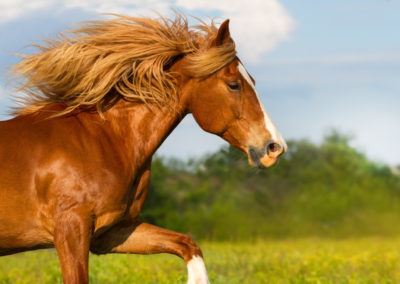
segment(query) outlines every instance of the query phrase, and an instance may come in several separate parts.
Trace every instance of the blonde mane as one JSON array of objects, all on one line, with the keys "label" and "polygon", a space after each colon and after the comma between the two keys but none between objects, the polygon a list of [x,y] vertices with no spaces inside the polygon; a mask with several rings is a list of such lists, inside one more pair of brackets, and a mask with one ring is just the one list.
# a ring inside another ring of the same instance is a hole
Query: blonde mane
[{"label": "blonde mane", "polygon": [[134,18],[115,14],[115,19],[86,22],[78,29],[59,34],[56,40],[45,41],[45,45],[34,45],[39,49],[38,53],[31,55],[23,55],[23,60],[12,68],[13,77],[18,81],[17,90],[25,93],[21,101],[22,105],[16,109],[16,114],[26,114],[34,112],[47,105],[56,102],[66,103],[66,108],[60,115],[68,113],[80,107],[95,107],[100,114],[108,107],[113,105],[118,98],[139,102],[173,106],[178,101],[178,92],[173,74],[169,70],[170,65],[177,59],[186,55],[190,62],[186,70],[190,76],[199,77],[210,75],[223,67],[234,59],[236,55],[234,43],[230,42],[218,47],[209,47],[219,31],[212,22],[209,26],[202,21],[200,26],[190,28],[186,18],[178,14],[174,20],[161,17],[157,19],[143,18]]}]

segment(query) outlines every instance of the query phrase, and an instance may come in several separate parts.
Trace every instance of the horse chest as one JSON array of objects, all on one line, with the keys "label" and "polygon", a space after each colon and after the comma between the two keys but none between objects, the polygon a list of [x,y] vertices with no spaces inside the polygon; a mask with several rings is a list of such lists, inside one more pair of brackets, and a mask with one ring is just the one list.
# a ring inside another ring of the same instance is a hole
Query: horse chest
[{"label": "horse chest", "polygon": [[103,199],[104,204],[97,204],[102,207],[102,213],[96,216],[95,227],[95,231],[101,230],[101,228],[112,226],[113,224],[117,224],[121,221],[137,221],[148,193],[148,188],[150,176],[150,170],[146,169],[139,175],[123,190],[119,192],[118,197],[112,195],[105,199]]}]

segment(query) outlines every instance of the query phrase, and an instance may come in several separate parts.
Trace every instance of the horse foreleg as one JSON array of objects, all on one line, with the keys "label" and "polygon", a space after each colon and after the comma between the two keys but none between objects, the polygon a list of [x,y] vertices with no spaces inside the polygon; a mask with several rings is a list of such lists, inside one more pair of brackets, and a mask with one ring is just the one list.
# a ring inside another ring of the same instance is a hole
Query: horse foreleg
[{"label": "horse foreleg", "polygon": [[54,236],[54,244],[58,254],[61,266],[63,281],[66,284],[81,284],[88,283],[88,264],[89,246],[91,230],[91,219],[85,208],[81,207],[82,208],[75,208],[62,213],[56,219],[56,224]]},{"label": "horse foreleg", "polygon": [[186,262],[188,271],[188,284],[207,284],[209,282],[201,251],[199,247],[190,236],[161,228],[147,223],[138,223],[134,225],[121,225],[111,230],[103,235],[99,238],[95,239],[91,245],[92,252],[97,253],[122,253],[145,254],[167,253],[174,254],[182,258]]}]

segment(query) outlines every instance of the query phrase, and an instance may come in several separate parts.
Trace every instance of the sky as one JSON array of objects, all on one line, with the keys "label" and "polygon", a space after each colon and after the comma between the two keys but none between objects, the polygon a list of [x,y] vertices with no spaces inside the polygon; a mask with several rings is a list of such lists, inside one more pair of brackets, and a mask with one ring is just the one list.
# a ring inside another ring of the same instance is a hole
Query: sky
[{"label": "sky", "polygon": [[[132,16],[154,16],[154,10],[165,16],[172,16],[171,8],[207,20],[214,18],[220,22],[229,17],[232,36],[236,43],[239,56],[257,83],[257,89],[266,108],[280,131],[287,140],[305,138],[317,143],[333,128],[353,137],[351,144],[375,161],[392,165],[400,165],[400,38],[398,29],[400,25],[400,0],[338,0],[334,1],[296,0],[249,0],[245,1],[231,0],[149,0],[85,0],[0,0],[0,69],[3,75],[7,68],[20,60],[12,53],[28,53],[32,51],[28,45],[49,38],[64,30],[72,28],[76,22],[102,18],[104,13],[120,13]],[[158,150],[160,155],[184,158],[197,156],[214,151],[226,143],[219,137],[203,132],[189,114]],[[7,112],[13,104],[11,86],[4,77],[0,79],[0,120],[10,119]]]}]

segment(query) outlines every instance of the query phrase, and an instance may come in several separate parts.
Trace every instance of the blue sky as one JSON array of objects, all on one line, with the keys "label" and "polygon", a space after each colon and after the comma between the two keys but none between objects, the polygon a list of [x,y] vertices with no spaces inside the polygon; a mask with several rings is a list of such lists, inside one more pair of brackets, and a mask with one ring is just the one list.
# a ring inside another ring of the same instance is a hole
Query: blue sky
[{"label": "blue sky", "polygon": [[[400,164],[400,111],[400,39],[398,29],[400,25],[400,1],[380,0],[323,1],[267,0],[229,1],[158,0],[146,1],[142,0],[132,1],[117,0],[112,2],[101,0],[76,1],[34,0],[20,0],[10,1],[0,0],[0,69],[4,69],[19,60],[9,52],[30,52],[29,48],[24,47],[45,37],[50,37],[63,30],[72,27],[72,23],[99,17],[98,12],[117,12],[131,15],[146,14],[153,8],[164,14],[169,14],[169,7],[174,7],[196,16],[230,18],[233,37],[237,44],[239,53],[247,68],[257,82],[257,88],[267,110],[286,139],[308,138],[317,143],[332,127],[354,136],[353,145],[365,152],[374,160],[395,165]],[[189,115],[161,147],[158,153],[180,157],[196,156],[216,149],[226,142],[202,131]],[[12,104],[10,100],[11,89],[3,78],[0,82],[0,119],[7,119],[7,108]]]}]

